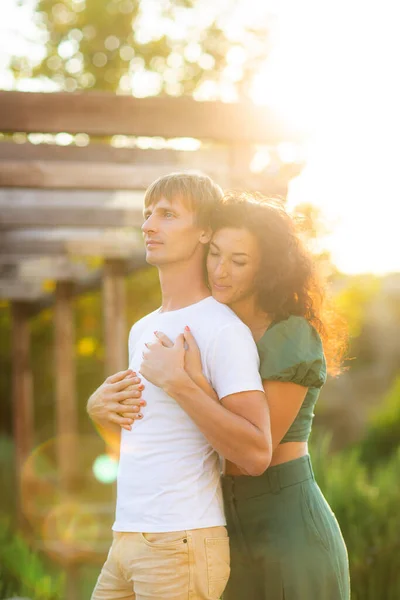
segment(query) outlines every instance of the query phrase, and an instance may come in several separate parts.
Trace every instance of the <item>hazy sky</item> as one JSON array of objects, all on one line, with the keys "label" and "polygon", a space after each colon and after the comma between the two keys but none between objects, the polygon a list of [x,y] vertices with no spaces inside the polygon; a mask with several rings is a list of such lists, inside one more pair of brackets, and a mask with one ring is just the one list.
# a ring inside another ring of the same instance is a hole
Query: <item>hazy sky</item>
[{"label": "hazy sky", "polygon": [[[271,55],[254,82],[253,97],[256,102],[270,104],[293,123],[308,127],[312,133],[306,151],[307,165],[300,177],[292,182],[289,193],[289,205],[310,201],[322,209],[332,233],[324,242],[338,267],[348,273],[400,271],[399,221],[400,217],[400,86],[398,82],[400,55],[400,38],[398,31],[400,4],[397,0],[364,1],[358,0],[282,0],[278,1],[240,0],[219,0],[222,6],[231,6],[229,26],[232,34],[249,15],[259,21],[269,12],[273,23],[273,46]],[[26,0],[22,8],[16,9],[16,0],[0,0],[0,87],[11,89],[12,79],[6,68],[9,53],[27,51],[40,57],[40,47],[35,42],[35,28],[32,22],[32,8],[34,1]],[[205,16],[218,0],[199,0]]]}]

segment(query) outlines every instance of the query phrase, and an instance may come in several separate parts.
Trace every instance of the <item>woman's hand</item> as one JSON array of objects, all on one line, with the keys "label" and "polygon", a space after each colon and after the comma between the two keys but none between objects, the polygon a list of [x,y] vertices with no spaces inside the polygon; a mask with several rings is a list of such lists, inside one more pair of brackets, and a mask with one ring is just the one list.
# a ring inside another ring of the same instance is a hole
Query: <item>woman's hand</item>
[{"label": "woman's hand", "polygon": [[203,370],[200,352],[199,348],[195,339],[188,326],[186,326],[184,330],[184,338],[186,343],[185,364],[185,369],[193,381],[198,383],[204,379]]},{"label": "woman's hand", "polygon": [[99,423],[106,422],[117,424],[127,430],[131,430],[131,426],[135,419],[141,419],[142,415],[140,409],[147,404],[141,397],[144,386],[141,382],[140,378],[131,370],[126,370],[115,374],[107,378],[103,383],[90,397],[87,406],[87,411],[92,420]]},{"label": "woman's hand", "polygon": [[[188,326],[186,326],[183,333],[184,347],[184,358],[183,365],[185,371],[190,378],[213,399],[218,400],[217,396],[211,385],[204,375],[202,369],[202,365],[200,351],[195,339]],[[178,375],[181,376],[181,355],[173,364],[173,356],[158,350],[151,353],[152,344],[147,344],[149,352],[145,353],[148,363],[144,365],[145,369],[150,367],[150,360],[161,360],[161,354],[164,362],[159,362],[159,369],[170,369],[169,377],[164,379],[164,386],[169,383],[176,384]],[[171,349],[174,348],[174,343],[162,332],[156,331],[155,334],[159,343],[165,348]],[[163,387],[161,384],[162,375],[154,370],[148,375],[154,378],[153,384]],[[175,379],[172,374],[174,369],[177,369]],[[142,370],[140,372],[147,378],[148,378]]]},{"label": "woman's hand", "polygon": [[[194,382],[198,382],[204,378],[202,370],[202,365],[200,351],[195,339],[188,326],[186,326],[183,335],[185,344],[184,365],[185,370]],[[169,348],[174,346],[173,342],[162,332],[156,331],[155,335],[164,347]]]},{"label": "woman's hand", "polygon": [[[185,354],[184,341],[184,336],[180,334],[173,345],[168,347],[162,344],[160,335],[157,336],[157,341],[145,344],[147,349],[143,354],[143,359],[139,371],[146,379],[155,385],[163,389],[170,384],[177,384],[183,377],[187,377],[184,367]],[[167,337],[165,343],[172,343]]]}]

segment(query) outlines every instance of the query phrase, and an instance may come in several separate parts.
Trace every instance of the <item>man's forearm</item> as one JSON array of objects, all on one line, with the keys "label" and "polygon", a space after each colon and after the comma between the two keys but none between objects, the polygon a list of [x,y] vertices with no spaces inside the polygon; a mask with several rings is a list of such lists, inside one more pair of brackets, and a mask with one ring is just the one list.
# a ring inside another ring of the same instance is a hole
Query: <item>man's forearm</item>
[{"label": "man's forearm", "polygon": [[230,411],[212,398],[187,375],[183,373],[177,381],[166,385],[163,390],[176,400],[196,424],[213,447],[228,460],[236,464],[249,475],[257,475],[262,473],[268,466],[271,454],[271,443],[269,431],[269,421],[258,427],[245,418]]}]

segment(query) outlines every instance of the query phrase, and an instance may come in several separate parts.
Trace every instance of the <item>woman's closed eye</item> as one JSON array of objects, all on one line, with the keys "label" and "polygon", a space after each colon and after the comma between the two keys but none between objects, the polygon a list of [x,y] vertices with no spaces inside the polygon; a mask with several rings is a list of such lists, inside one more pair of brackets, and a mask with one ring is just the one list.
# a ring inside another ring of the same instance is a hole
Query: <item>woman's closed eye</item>
[{"label": "woman's closed eye", "polygon": [[240,266],[245,266],[248,264],[245,262],[239,262],[234,260],[232,261],[235,265]]}]

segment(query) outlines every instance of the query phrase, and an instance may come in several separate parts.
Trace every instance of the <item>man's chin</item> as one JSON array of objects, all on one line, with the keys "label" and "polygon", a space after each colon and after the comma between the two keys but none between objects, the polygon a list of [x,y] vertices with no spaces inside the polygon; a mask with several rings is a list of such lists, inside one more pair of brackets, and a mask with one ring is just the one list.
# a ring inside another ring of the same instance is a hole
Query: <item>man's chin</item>
[{"label": "man's chin", "polygon": [[155,256],[151,251],[147,251],[146,254],[146,262],[151,265],[154,266],[159,266],[166,263],[167,262],[169,262],[164,260],[160,257]]}]

